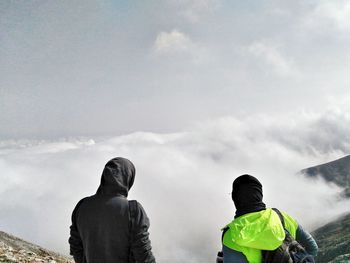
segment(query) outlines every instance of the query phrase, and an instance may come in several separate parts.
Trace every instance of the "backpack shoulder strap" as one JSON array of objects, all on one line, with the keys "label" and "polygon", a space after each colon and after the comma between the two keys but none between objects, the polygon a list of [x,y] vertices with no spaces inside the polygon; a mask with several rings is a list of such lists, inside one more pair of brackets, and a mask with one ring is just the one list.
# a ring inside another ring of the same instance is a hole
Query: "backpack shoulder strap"
[{"label": "backpack shoulder strap", "polygon": [[221,238],[223,244],[223,242],[225,233],[229,230],[229,227],[227,226],[223,228],[222,231],[222,237]]},{"label": "backpack shoulder strap", "polygon": [[[135,222],[137,215],[137,210],[138,204],[136,200],[130,200],[132,201],[128,201],[129,217],[129,225],[130,241],[129,245],[131,246],[132,243],[134,238],[135,230],[134,231],[135,226]],[[136,263],[136,261],[134,258],[133,252],[132,251],[129,246],[130,252],[129,250],[129,255],[128,262],[131,263]]]},{"label": "backpack shoulder strap", "polygon": [[137,201],[135,200],[130,200],[132,201],[128,201],[129,209],[129,231],[132,232],[133,232],[135,218],[136,218],[137,205]]},{"label": "backpack shoulder strap", "polygon": [[281,222],[284,229],[286,230],[285,225],[284,218],[281,212],[276,208],[272,208],[274,212],[275,211],[279,217]]}]

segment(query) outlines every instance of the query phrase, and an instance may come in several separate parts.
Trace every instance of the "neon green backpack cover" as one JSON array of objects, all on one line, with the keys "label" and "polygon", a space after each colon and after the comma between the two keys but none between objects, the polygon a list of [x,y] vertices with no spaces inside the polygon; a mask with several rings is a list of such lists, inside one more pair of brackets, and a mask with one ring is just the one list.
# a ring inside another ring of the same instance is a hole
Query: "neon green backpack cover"
[{"label": "neon green backpack cover", "polygon": [[[226,231],[223,236],[223,245],[240,252],[245,255],[249,263],[262,263],[262,250],[274,250],[282,244],[285,238],[286,234],[278,214],[268,207],[268,209],[243,215],[235,219],[223,229]],[[282,212],[286,229],[295,240],[298,223],[286,213]]]}]

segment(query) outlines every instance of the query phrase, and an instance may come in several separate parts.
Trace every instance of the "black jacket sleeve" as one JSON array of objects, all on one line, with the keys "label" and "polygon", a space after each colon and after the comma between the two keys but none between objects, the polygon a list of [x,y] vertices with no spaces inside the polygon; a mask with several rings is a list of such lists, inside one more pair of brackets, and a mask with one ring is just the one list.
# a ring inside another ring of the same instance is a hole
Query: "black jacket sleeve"
[{"label": "black jacket sleeve", "polygon": [[131,240],[131,252],[133,256],[137,263],[156,263],[155,259],[151,250],[152,249],[148,230],[150,223],[145,211],[141,205],[141,204],[137,203],[136,207],[135,216],[131,219],[132,223]]},{"label": "black jacket sleeve", "polygon": [[83,263],[84,261],[84,254],[82,241],[77,227],[76,220],[79,207],[83,200],[83,199],[78,202],[72,213],[72,224],[70,227],[70,237],[68,241],[69,241],[70,247],[70,255],[72,255],[76,263]]}]

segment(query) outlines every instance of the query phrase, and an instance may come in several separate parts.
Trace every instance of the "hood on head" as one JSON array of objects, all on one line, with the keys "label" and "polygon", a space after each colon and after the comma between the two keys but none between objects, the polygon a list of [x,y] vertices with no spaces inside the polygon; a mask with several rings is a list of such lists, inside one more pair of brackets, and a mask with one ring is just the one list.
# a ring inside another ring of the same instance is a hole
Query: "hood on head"
[{"label": "hood on head", "polygon": [[110,194],[121,195],[127,197],[129,189],[132,187],[134,181],[135,175],[135,168],[132,162],[125,158],[120,157],[116,157],[107,162],[104,168],[101,178],[101,182],[96,194]]},{"label": "hood on head", "polygon": [[266,206],[263,202],[263,196],[262,185],[257,178],[247,174],[244,174],[235,179],[232,186],[232,199],[235,205],[236,209],[236,213],[235,217],[238,217],[248,213],[264,210]]}]

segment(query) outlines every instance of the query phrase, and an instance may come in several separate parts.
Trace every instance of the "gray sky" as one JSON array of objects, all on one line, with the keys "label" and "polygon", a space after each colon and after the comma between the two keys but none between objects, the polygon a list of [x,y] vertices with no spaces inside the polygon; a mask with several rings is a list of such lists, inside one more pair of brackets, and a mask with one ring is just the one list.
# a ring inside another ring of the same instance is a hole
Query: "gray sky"
[{"label": "gray sky", "polygon": [[268,1],[169,0],[159,1],[0,1],[0,137],[5,138],[50,138],[81,135],[101,135],[122,134],[140,130],[145,131],[167,132],[180,130],[196,121],[225,116],[245,117],[257,113],[289,112],[297,110],[318,112],[331,104],[346,103],[349,96],[350,6],[349,1]]}]

